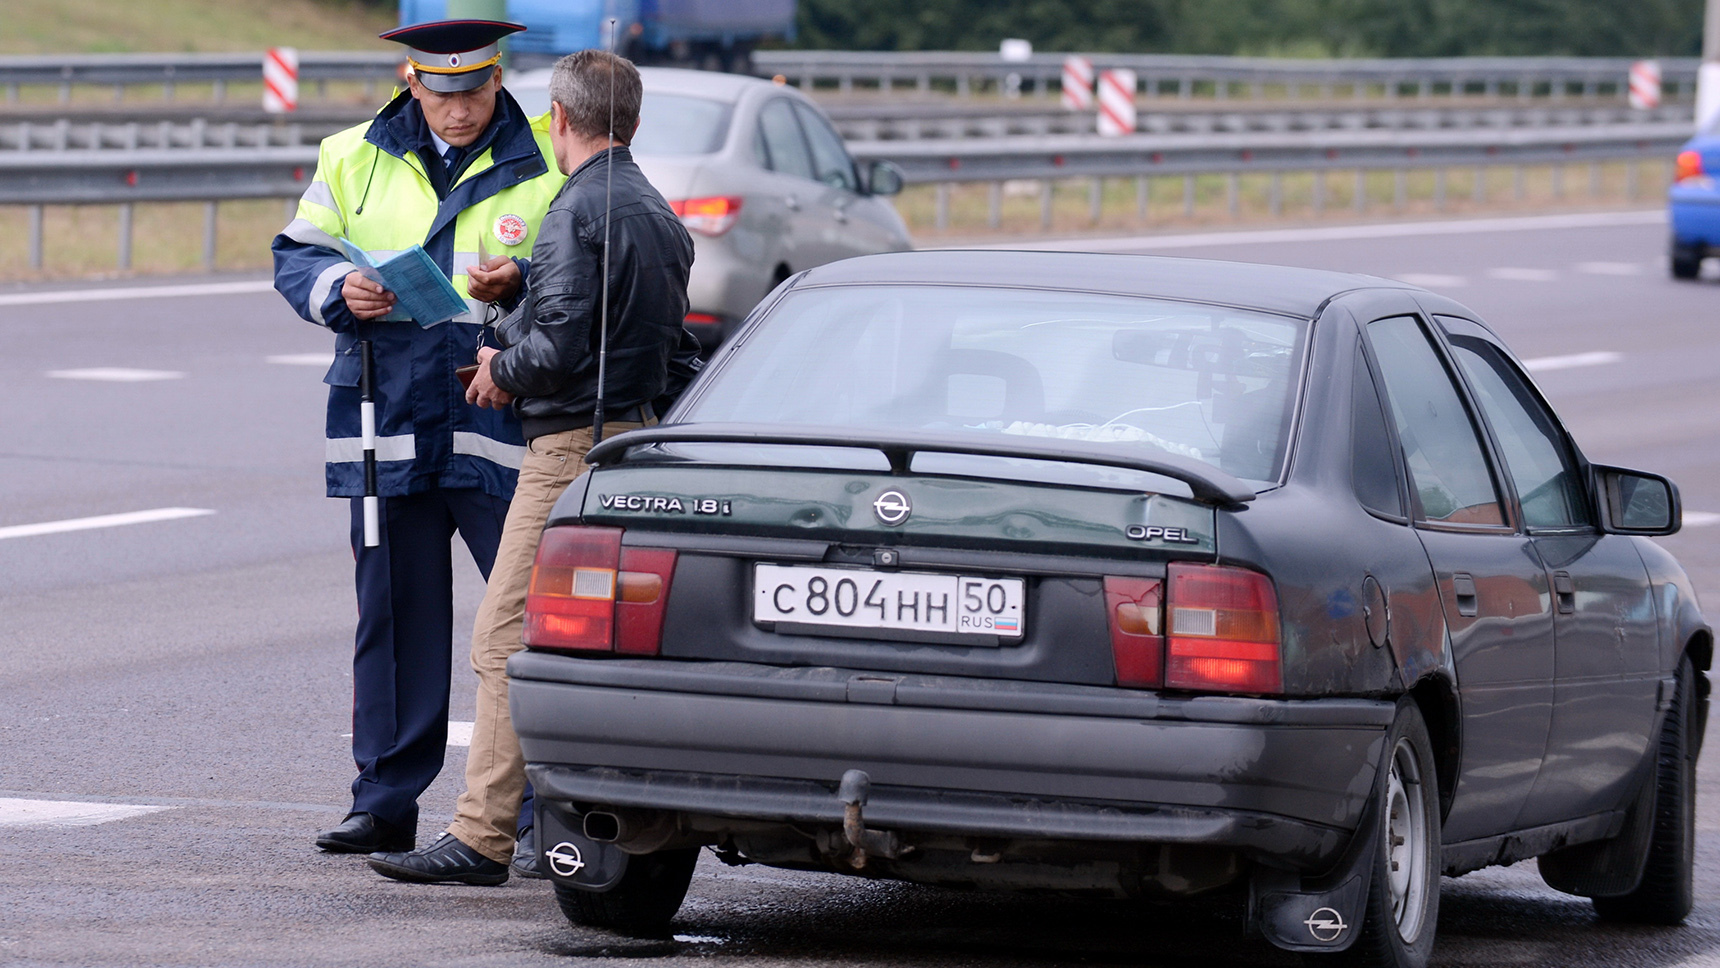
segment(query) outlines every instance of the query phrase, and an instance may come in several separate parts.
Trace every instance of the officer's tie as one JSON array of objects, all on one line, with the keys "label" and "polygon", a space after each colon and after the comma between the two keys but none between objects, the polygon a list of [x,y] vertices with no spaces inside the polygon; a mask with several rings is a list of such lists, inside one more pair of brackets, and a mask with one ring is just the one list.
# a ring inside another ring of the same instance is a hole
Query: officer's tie
[{"label": "officer's tie", "polygon": [[451,188],[456,179],[464,152],[461,147],[450,145],[442,155],[447,175],[447,183]]}]

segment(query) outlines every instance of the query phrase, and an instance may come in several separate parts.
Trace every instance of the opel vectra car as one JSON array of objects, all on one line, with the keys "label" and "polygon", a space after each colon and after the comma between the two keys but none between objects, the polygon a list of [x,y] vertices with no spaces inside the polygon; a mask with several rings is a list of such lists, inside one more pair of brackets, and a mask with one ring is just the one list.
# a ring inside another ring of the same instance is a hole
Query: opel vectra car
[{"label": "opel vectra car", "polygon": [[[714,346],[772,289],[795,272],[854,256],[909,249],[907,228],[886,197],[902,190],[901,173],[886,161],[858,167],[822,111],[798,90],[755,78],[693,70],[644,67],[641,123],[632,150],[642,170],[680,215],[695,240],[696,257],[689,283],[690,310],[686,326],[708,346]],[[530,115],[547,112],[549,69],[512,76],[506,85]]]},{"label": "opel vectra car", "polygon": [[538,841],[564,911],[577,922],[635,930],[666,924],[681,902],[701,847],[727,860],[972,888],[1167,898],[1245,891],[1253,928],[1279,947],[1375,965],[1422,966],[1433,944],[1441,877],[1534,857],[1554,888],[1590,898],[1602,918],[1676,924],[1691,908],[1694,767],[1706,714],[1712,638],[1681,565],[1650,539],[1679,529],[1679,493],[1665,477],[1588,462],[1507,347],[1474,313],[1452,300],[1389,280],[1319,271],[1160,258],[1054,253],[922,252],[848,260],[793,277],[736,334],[660,426],[606,439],[555,508],[535,562],[523,651],[509,662],[514,718],[539,798]]}]

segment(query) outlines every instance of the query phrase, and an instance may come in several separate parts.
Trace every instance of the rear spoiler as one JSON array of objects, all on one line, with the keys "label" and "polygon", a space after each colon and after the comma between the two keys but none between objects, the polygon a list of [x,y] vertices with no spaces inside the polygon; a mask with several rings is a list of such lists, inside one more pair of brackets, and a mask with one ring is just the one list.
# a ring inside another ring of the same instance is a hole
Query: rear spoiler
[{"label": "rear spoiler", "polygon": [[1121,452],[1104,447],[1030,436],[998,435],[995,439],[978,435],[841,429],[825,426],[737,423],[693,423],[656,426],[623,433],[600,442],[586,455],[585,462],[593,467],[625,463],[633,447],[670,443],[725,443],[856,448],[882,451],[895,474],[906,474],[915,453],[936,453],[1047,460],[1113,467],[1162,475],[1188,484],[1195,499],[1223,506],[1236,506],[1255,499],[1257,493],[1244,482],[1207,463],[1169,453],[1154,455]]}]

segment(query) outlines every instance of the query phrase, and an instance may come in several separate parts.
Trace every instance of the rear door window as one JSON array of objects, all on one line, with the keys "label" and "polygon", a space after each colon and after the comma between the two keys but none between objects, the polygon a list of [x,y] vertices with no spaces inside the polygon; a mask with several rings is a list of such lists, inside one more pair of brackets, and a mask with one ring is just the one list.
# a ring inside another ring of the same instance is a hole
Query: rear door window
[{"label": "rear door window", "polygon": [[817,179],[827,185],[848,191],[855,191],[857,186],[853,162],[847,153],[842,139],[816,111],[805,105],[797,103],[794,106],[804,127],[811,149]]},{"label": "rear door window", "polygon": [[1492,427],[1521,505],[1525,525],[1531,528],[1565,529],[1589,526],[1587,503],[1574,461],[1555,419],[1539,401],[1524,376],[1492,345],[1475,337],[1452,337],[1453,355],[1469,379],[1479,405]]},{"label": "rear door window", "polygon": [[760,111],[759,125],[770,168],[779,172],[816,181],[810,157],[800,125],[795,118],[790,102],[785,98],[777,98],[768,102]]},{"label": "rear door window", "polygon": [[1504,511],[1477,426],[1465,406],[1457,385],[1420,321],[1414,316],[1396,316],[1369,323],[1367,330],[1383,379],[1422,520],[1451,525],[1505,527]]}]

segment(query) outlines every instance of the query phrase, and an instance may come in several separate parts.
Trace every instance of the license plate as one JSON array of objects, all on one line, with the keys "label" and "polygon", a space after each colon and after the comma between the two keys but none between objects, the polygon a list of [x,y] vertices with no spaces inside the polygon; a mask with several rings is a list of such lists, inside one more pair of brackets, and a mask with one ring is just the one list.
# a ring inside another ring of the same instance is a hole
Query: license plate
[{"label": "license plate", "polygon": [[880,572],[856,569],[755,564],[754,622],[780,625],[907,632],[921,634],[986,636],[992,639],[1020,639],[1023,628],[1024,580],[1018,579],[910,572]]}]

